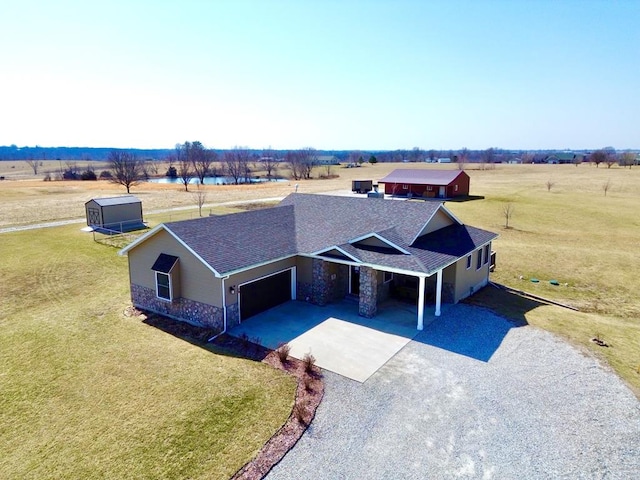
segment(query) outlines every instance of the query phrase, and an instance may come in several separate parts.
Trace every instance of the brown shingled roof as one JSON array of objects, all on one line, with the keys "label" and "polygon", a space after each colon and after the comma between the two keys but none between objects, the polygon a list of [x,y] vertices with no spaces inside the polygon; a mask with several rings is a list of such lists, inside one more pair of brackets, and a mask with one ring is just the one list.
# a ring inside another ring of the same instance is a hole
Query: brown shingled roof
[{"label": "brown shingled roof", "polygon": [[[164,226],[193,250],[220,275],[298,254],[312,254],[336,246],[367,263],[384,267],[430,274],[496,237],[494,233],[461,225],[454,219],[455,224],[414,240],[432,216],[444,206],[438,202],[406,202],[373,198],[359,198],[295,193],[288,196],[276,207],[233,214],[169,223]],[[410,253],[401,253],[398,249],[367,247],[352,240],[374,233]]]}]

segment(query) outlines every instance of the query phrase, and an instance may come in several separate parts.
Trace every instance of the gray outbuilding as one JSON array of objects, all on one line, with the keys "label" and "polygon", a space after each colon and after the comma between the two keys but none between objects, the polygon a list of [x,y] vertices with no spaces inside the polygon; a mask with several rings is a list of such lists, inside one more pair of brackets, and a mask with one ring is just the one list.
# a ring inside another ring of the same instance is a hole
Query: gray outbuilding
[{"label": "gray outbuilding", "polygon": [[138,198],[132,195],[123,195],[125,196],[98,198],[95,198],[85,203],[87,225],[96,230],[116,231],[118,232],[131,231],[146,228],[143,222],[142,203]]}]

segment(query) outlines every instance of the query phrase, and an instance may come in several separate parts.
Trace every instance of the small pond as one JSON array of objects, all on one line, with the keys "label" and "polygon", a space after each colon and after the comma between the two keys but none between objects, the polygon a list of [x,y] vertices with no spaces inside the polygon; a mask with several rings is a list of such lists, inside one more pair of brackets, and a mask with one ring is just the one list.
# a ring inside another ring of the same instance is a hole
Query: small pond
[{"label": "small pond", "polygon": [[[231,185],[235,183],[233,177],[225,176],[218,176],[214,177],[204,177],[204,185]],[[269,179],[267,178],[250,178],[248,179],[244,178],[238,181],[242,184],[252,183],[273,182],[288,182],[288,179],[276,178]],[[165,177],[161,178],[153,178],[148,180],[149,182],[165,184],[183,184],[182,179],[178,178]],[[189,184],[195,184],[199,183],[199,179],[194,177],[189,180]]]}]

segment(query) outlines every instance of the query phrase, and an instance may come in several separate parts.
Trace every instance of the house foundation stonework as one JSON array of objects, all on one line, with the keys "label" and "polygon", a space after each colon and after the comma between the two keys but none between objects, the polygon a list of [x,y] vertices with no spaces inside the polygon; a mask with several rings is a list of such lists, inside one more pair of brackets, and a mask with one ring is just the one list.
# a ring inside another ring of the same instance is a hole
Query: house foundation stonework
[{"label": "house foundation stonework", "polygon": [[134,305],[138,308],[156,313],[180,320],[183,320],[193,324],[206,327],[218,331],[222,331],[224,326],[224,318],[222,309],[215,306],[206,304],[183,298],[179,298],[175,299],[170,302],[158,299],[154,290],[149,288],[131,284],[131,298]]},{"label": "house foundation stonework", "polygon": [[227,327],[228,329],[240,324],[240,316],[239,307],[238,303],[227,306]]},{"label": "house foundation stonework", "polygon": [[368,267],[360,267],[360,282],[359,305],[359,315],[369,318],[375,317],[377,311],[378,284],[377,273],[374,269]]}]

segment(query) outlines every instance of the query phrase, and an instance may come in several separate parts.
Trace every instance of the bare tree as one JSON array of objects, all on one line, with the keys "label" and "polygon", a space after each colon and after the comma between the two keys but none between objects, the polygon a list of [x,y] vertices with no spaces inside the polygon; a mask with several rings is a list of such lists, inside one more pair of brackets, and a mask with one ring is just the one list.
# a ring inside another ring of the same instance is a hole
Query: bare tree
[{"label": "bare tree", "polygon": [[597,150],[593,152],[592,152],[590,156],[590,161],[596,164],[597,168],[601,162],[602,163],[606,161],[608,156],[606,152],[603,150]]},{"label": "bare tree", "polygon": [[183,152],[177,159],[177,174],[180,181],[183,185],[186,191],[188,191],[188,187],[193,177],[192,165],[189,161],[187,157]]},{"label": "bare tree", "polygon": [[196,184],[196,191],[192,193],[197,206],[198,206],[199,216],[202,217],[202,208],[206,201],[207,193],[203,184]]},{"label": "bare tree", "polygon": [[249,179],[251,171],[251,157],[250,153],[247,149],[236,147],[232,150],[224,153],[223,159],[225,171],[228,176],[232,177],[236,185]]},{"label": "bare tree", "polygon": [[631,152],[624,152],[619,155],[618,162],[619,166],[624,167],[628,166],[630,169],[636,162],[636,158],[637,158],[636,154],[635,154]]},{"label": "bare tree", "polygon": [[467,148],[465,147],[466,148],[462,148],[457,156],[457,165],[459,170],[463,170],[465,169],[465,165],[468,160],[469,153]]},{"label": "bare tree", "polygon": [[552,188],[555,184],[555,182],[550,179],[546,182],[547,191],[548,190],[550,192]]},{"label": "bare tree", "polygon": [[503,205],[503,215],[505,219],[505,229],[509,229],[510,228],[509,223],[515,209],[512,203],[507,203]]},{"label": "bare tree", "polygon": [[534,155],[530,153],[524,153],[521,158],[523,164],[529,164],[533,163],[534,159]]},{"label": "bare tree", "polygon": [[333,165],[329,162],[324,165],[325,166],[326,174],[327,177],[331,177],[331,173],[332,167]]},{"label": "bare tree", "polygon": [[[318,164],[318,156],[316,150],[312,148],[308,147],[301,150],[300,149],[301,169],[303,179],[310,179],[313,168]],[[362,159],[362,156],[359,158]]]},{"label": "bare tree", "polygon": [[34,175],[38,175],[39,161],[31,159],[26,159],[25,162],[32,168]]},{"label": "bare tree", "polygon": [[137,159],[135,155],[129,152],[116,150],[112,150],[107,157],[112,175],[111,182],[125,186],[127,193],[130,193],[130,188],[142,182],[144,177],[143,168],[143,161]]},{"label": "bare tree", "polygon": [[610,180],[608,180],[602,185],[603,193],[604,191],[604,196],[607,196],[607,193],[611,186],[612,185]]},{"label": "bare tree", "polygon": [[318,157],[316,151],[312,148],[307,148],[288,152],[285,156],[285,160],[288,164],[291,170],[291,174],[295,180],[304,179],[310,179],[313,168],[318,164]]},{"label": "bare tree", "polygon": [[204,184],[204,178],[211,173],[211,166],[216,158],[215,152],[205,149],[201,142],[195,141],[191,143],[187,142],[184,143],[184,149],[189,162],[191,163],[192,169],[195,175],[199,180],[200,184]]},{"label": "bare tree", "polygon": [[607,155],[607,158],[606,158],[604,163],[607,165],[607,168],[611,168],[611,166],[617,163],[617,160],[615,155]]},{"label": "bare tree", "polygon": [[179,178],[180,182],[184,187],[186,192],[188,191],[188,187],[193,176],[192,166],[187,156],[184,145],[180,144],[176,144],[174,152],[168,156],[169,167],[167,171],[167,176],[176,175],[172,178]]},{"label": "bare tree", "polygon": [[292,176],[294,180],[298,180],[302,178],[301,167],[301,162],[299,156],[299,151],[288,151],[285,155],[284,159],[288,165],[291,172],[291,176]]},{"label": "bare tree", "polygon": [[272,175],[276,175],[277,170],[279,163],[276,152],[270,149],[267,149],[262,152],[262,155],[260,161],[263,167],[266,171],[266,176],[270,179]]}]

